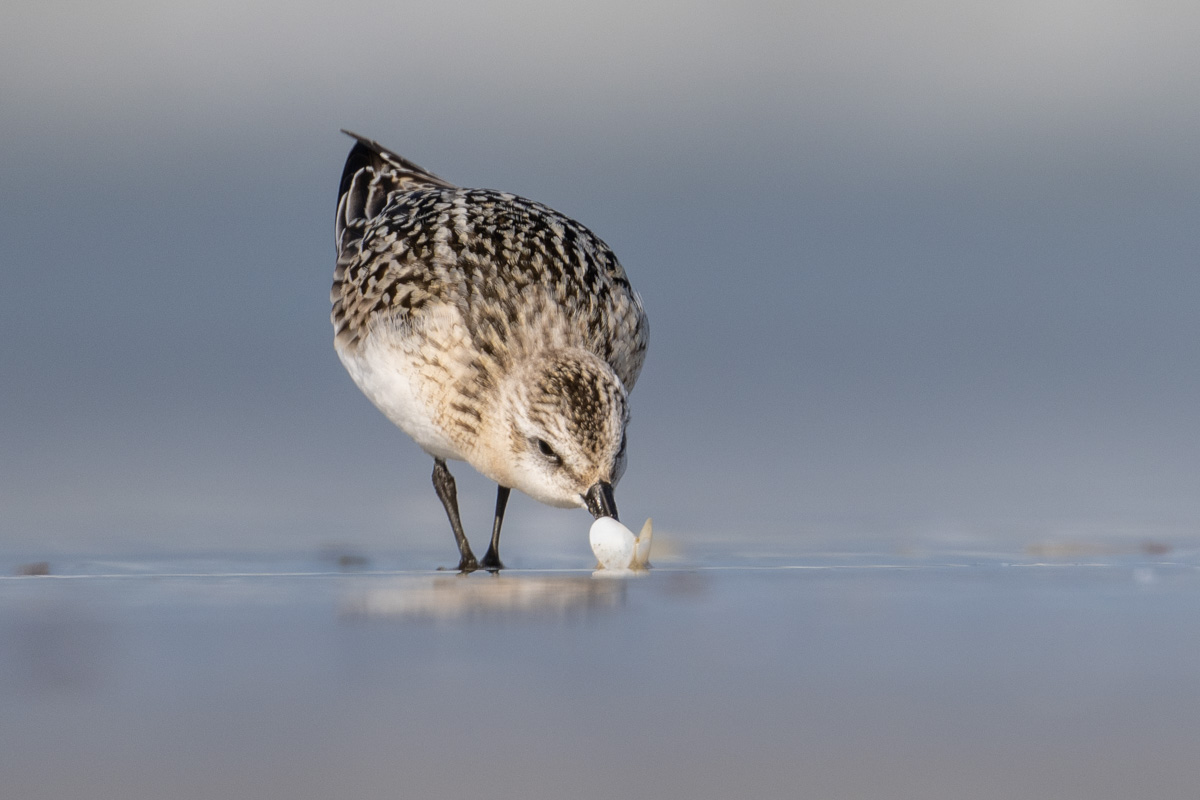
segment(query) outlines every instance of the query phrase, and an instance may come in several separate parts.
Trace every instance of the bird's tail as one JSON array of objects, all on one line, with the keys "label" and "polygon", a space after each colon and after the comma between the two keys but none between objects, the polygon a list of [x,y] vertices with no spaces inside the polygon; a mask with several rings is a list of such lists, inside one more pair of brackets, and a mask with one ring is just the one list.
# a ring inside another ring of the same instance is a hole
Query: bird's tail
[{"label": "bird's tail", "polygon": [[360,238],[367,222],[382,211],[390,195],[397,191],[409,191],[425,186],[455,188],[452,184],[370,140],[348,131],[342,130],[357,141],[346,160],[341,180],[335,226],[336,243],[339,255]]}]

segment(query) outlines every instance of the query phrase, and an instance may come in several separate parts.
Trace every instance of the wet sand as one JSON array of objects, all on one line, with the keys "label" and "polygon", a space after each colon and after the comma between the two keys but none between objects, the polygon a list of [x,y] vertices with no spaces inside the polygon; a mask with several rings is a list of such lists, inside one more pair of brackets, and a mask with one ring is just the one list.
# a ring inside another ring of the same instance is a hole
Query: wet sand
[{"label": "wet sand", "polygon": [[599,581],[587,570],[511,570],[498,577],[393,569],[405,560],[165,559],[49,562],[49,574],[0,578],[0,797],[34,799],[491,797],[496,798],[1036,798],[1193,798],[1200,783],[1200,636],[1200,555],[1194,552],[973,554],[949,551],[906,556],[865,553],[778,558],[713,554],[662,564],[645,577]]}]

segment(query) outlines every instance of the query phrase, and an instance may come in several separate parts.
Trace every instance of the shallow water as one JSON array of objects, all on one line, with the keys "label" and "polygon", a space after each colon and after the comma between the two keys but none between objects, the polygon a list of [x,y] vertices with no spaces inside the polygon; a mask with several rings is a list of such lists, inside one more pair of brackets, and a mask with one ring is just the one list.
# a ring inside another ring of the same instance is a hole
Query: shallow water
[{"label": "shallow water", "polygon": [[586,570],[513,570],[499,576],[399,570],[403,556],[344,572],[331,560],[151,558],[120,562],[66,561],[52,565],[53,576],[0,578],[0,796],[18,798],[284,798],[375,797],[938,798],[1192,798],[1200,781],[1200,644],[1193,630],[1200,613],[1200,554],[1099,555],[1059,561],[1020,554],[945,552],[906,556],[866,552],[779,557],[712,552],[692,561],[664,562],[645,577],[602,581]]}]

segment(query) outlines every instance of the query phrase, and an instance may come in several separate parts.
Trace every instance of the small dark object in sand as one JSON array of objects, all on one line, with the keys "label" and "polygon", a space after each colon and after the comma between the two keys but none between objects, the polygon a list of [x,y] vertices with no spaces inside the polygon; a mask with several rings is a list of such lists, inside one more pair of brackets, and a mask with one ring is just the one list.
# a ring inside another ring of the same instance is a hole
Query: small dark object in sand
[{"label": "small dark object in sand", "polygon": [[50,566],[48,562],[43,561],[41,562],[34,562],[23,564],[17,567],[16,574],[20,576],[46,576],[50,574]]},{"label": "small dark object in sand", "polygon": [[337,559],[337,563],[340,568],[345,569],[353,569],[364,568],[369,565],[370,561],[366,556],[355,554],[347,553],[340,555]]},{"label": "small dark object in sand", "polygon": [[321,548],[319,555],[320,560],[334,565],[342,570],[350,570],[366,568],[370,563],[370,558],[347,545],[331,544]]}]

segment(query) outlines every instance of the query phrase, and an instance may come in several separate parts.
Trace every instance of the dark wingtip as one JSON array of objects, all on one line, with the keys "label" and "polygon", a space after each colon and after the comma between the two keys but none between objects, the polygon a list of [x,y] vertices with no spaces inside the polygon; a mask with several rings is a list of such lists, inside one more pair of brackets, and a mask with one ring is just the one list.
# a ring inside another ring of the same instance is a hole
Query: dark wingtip
[{"label": "dark wingtip", "polygon": [[347,129],[341,128],[340,132],[354,139],[359,143],[376,150],[383,150],[384,148],[375,141]]},{"label": "dark wingtip", "polygon": [[376,165],[379,161],[379,144],[342,128],[342,132],[355,139],[356,143],[348,155],[343,170],[339,186],[339,198],[349,190],[355,173],[364,167]]},{"label": "dark wingtip", "polygon": [[347,190],[355,172],[365,166],[371,166],[378,170],[385,168],[397,168],[408,172],[415,181],[452,188],[453,184],[421,167],[380,144],[374,140],[343,128],[340,132],[354,139],[356,143],[347,158],[339,190],[339,196]]}]

